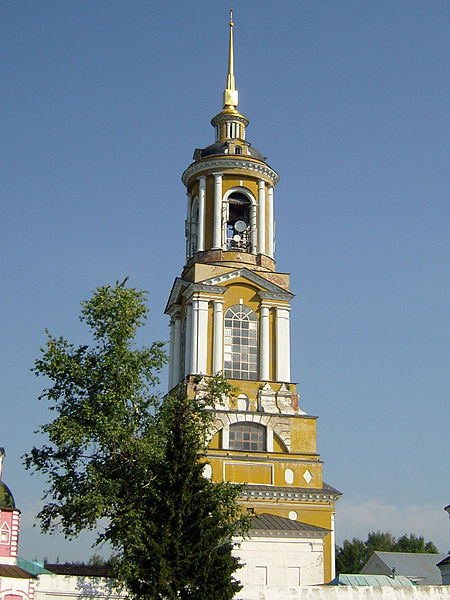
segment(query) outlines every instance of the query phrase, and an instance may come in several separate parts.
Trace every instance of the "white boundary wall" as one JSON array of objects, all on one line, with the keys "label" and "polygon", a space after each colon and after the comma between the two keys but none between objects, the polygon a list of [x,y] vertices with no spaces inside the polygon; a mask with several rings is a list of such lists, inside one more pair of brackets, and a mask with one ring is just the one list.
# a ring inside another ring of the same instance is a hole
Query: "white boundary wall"
[{"label": "white boundary wall", "polygon": [[[406,588],[352,586],[321,586],[301,587],[248,585],[236,596],[236,600],[401,600],[450,600],[450,586],[421,586]],[[127,597],[123,594],[118,594],[111,587],[111,581],[107,579],[57,575],[40,575],[36,587],[35,600],[123,600]]]},{"label": "white boundary wall", "polygon": [[323,586],[290,588],[286,586],[278,587],[247,586],[236,596],[236,600],[334,600],[450,600],[450,586],[421,586],[406,588],[354,586]]}]

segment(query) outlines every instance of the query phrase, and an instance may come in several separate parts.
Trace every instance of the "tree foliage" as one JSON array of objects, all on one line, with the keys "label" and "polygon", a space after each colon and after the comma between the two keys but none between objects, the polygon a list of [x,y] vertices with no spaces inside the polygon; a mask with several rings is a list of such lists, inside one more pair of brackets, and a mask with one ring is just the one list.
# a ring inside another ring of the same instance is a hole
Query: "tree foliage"
[{"label": "tree foliage", "polygon": [[51,384],[39,398],[49,401],[55,419],[39,429],[48,439],[48,443],[39,448],[35,447],[24,457],[25,466],[45,474],[48,483],[44,505],[38,516],[43,531],[49,532],[60,529],[69,539],[84,530],[97,528],[101,520],[103,527],[95,544],[109,542],[120,559],[114,563],[118,583],[125,586],[133,597],[153,599],[229,599],[241,588],[232,575],[239,565],[232,555],[232,535],[246,526],[247,520],[241,516],[236,500],[240,489],[229,484],[213,484],[202,475],[214,404],[231,391],[228,382],[219,376],[212,380],[203,398],[190,398],[182,387],[175,395],[162,399],[155,389],[160,371],[167,360],[162,343],[156,342],[149,347],[137,348],[135,342],[136,330],[146,321],[145,293],[128,287],[125,282],[98,288],[90,299],[82,304],[81,321],[89,326],[94,345],[75,346],[62,337],[56,338],[48,334],[47,343],[33,369],[36,375],[47,377]]},{"label": "tree foliage", "polygon": [[435,545],[430,541],[425,543],[423,536],[417,536],[413,534],[405,534],[401,537],[397,538],[388,532],[369,532],[366,542],[355,538],[350,541],[346,539],[341,546],[336,548],[336,573],[359,573],[374,551],[402,552],[421,553],[437,553],[438,551]]}]

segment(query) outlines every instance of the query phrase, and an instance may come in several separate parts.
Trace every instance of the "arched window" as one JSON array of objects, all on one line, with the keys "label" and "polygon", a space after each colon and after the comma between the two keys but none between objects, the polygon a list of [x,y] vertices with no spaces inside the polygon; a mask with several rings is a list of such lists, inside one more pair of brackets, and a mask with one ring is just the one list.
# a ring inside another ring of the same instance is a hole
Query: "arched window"
[{"label": "arched window", "polygon": [[250,200],[247,195],[241,192],[232,192],[228,198],[228,214],[226,234],[226,246],[228,250],[239,250],[249,252],[251,251],[251,239],[250,232],[251,228],[250,215]]},{"label": "arched window", "polygon": [[226,312],[224,321],[225,325],[224,332],[224,373],[226,377],[237,379],[257,380],[257,319],[255,314],[249,307],[240,304],[232,307]]},{"label": "arched window", "polygon": [[10,542],[10,531],[9,527],[7,523],[3,523],[0,529],[0,543],[3,544],[9,544]]},{"label": "arched window", "polygon": [[242,148],[240,146],[236,146],[235,149],[235,154],[237,155],[241,155],[242,153]]},{"label": "arched window", "polygon": [[266,451],[266,427],[257,423],[251,422],[241,421],[230,425],[229,434],[229,449],[240,450]]}]

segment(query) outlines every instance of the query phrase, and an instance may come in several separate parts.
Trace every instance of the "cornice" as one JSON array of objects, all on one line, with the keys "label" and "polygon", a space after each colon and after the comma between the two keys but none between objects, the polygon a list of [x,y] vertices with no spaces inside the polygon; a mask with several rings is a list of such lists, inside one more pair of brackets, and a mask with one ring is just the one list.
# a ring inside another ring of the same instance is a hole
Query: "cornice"
[{"label": "cornice", "polygon": [[201,283],[192,283],[186,287],[186,288],[183,292],[183,296],[188,300],[193,294],[198,293],[212,294],[223,295],[228,287],[224,286],[206,285]]},{"label": "cornice", "polygon": [[253,488],[250,486],[245,486],[240,495],[242,497],[248,499],[263,499],[292,500],[314,501],[333,502],[337,501],[341,494],[337,493],[328,492],[325,490],[318,490],[296,489],[294,488],[290,489],[265,486],[264,489],[258,488]]},{"label": "cornice", "polygon": [[241,157],[235,156],[231,157],[225,156],[220,158],[204,159],[194,162],[186,169],[182,175],[182,183],[186,186],[189,179],[193,176],[203,171],[208,170],[239,169],[246,169],[267,177],[274,186],[278,183],[279,175],[267,165],[251,159],[247,157]]},{"label": "cornice", "polygon": [[[258,294],[261,300],[272,301],[281,301],[288,302],[294,297],[293,293],[285,291],[286,292],[267,292],[260,290]],[[289,306],[280,305],[280,307],[290,310]]]}]

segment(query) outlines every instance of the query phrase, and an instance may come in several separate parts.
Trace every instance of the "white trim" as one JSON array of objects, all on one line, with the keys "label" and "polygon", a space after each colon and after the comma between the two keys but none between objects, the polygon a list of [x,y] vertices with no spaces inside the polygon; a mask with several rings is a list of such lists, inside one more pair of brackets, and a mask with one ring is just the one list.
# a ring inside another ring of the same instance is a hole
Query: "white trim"
[{"label": "white trim", "polygon": [[218,169],[236,169],[240,171],[243,169],[253,171],[258,174],[267,177],[269,185],[277,185],[280,176],[266,164],[244,156],[240,157],[236,155],[232,158],[202,159],[193,163],[186,169],[182,175],[182,180],[185,186],[191,177],[203,171]]}]

